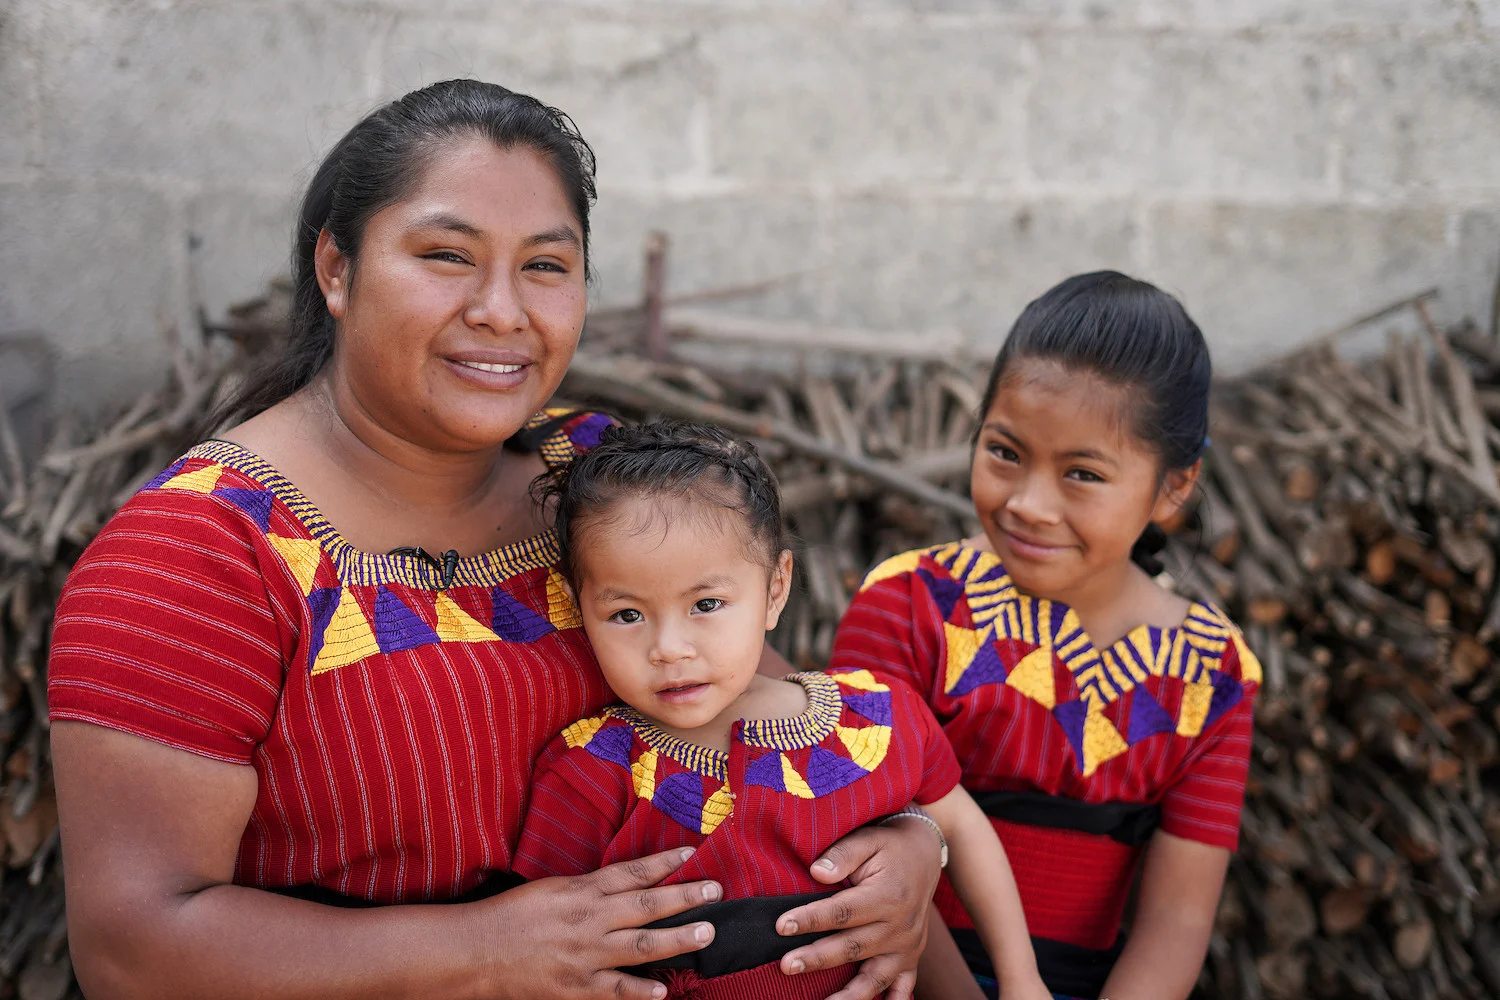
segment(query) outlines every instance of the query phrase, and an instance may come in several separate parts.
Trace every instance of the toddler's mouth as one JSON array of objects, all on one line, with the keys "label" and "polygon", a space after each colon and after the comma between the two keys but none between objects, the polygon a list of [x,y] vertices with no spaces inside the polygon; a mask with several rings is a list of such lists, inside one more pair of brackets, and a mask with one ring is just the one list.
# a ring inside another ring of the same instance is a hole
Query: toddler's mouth
[{"label": "toddler's mouth", "polygon": [[701,682],[695,682],[661,689],[656,692],[657,697],[669,703],[681,703],[690,701],[708,690],[709,684]]}]

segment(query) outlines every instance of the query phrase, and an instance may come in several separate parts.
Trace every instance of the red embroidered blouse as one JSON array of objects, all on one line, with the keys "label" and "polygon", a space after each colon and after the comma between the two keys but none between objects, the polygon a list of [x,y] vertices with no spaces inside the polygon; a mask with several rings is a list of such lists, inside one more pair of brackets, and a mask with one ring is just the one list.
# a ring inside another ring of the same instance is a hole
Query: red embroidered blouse
[{"label": "red embroidered blouse", "polygon": [[[1032,791],[1092,803],[1147,803],[1161,806],[1161,828],[1170,834],[1230,849],[1235,848],[1249,756],[1253,699],[1261,669],[1234,625],[1213,607],[1194,604],[1179,628],[1139,627],[1107,649],[1096,648],[1069,607],[1020,594],[997,557],[958,542],[893,556],[870,573],[838,628],[831,664],[896,677],[924,693],[962,762],[964,787],[975,793],[1006,790]],[[991,819],[1010,856],[1032,935],[1104,950],[1115,942],[1139,851],[1107,837]],[[940,887],[938,905],[951,926],[972,926],[950,888]]]},{"label": "red embroidered blouse", "polygon": [[[460,559],[446,588],[440,570],[417,556],[369,554],[350,546],[296,487],[256,456],[226,441],[197,446],[152,481],[111,520],[72,572],[58,609],[49,668],[50,715],[114,728],[207,757],[255,767],[259,793],[236,860],[236,882],[265,889],[307,885],[382,903],[450,898],[475,886],[491,872],[510,870],[537,754],[563,726],[600,709],[611,698],[557,570],[555,539],[547,533],[487,554]],[[595,443],[610,419],[596,413],[569,418],[540,445],[545,461],[554,466]]]}]

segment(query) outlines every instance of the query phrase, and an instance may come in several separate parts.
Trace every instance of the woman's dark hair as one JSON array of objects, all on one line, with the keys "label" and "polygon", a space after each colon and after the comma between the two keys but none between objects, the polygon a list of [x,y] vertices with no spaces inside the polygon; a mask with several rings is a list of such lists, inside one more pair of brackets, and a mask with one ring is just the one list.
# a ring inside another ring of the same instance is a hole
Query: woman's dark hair
[{"label": "woman's dark hair", "polygon": [[[1175,298],[1150,284],[1111,270],[1071,276],[1031,302],[1017,319],[995,360],[982,401],[981,418],[988,412],[1012,362],[1028,358],[1054,361],[1069,369],[1087,371],[1130,390],[1133,434],[1160,458],[1162,476],[1169,471],[1187,469],[1201,458],[1208,441],[1208,401],[1212,371],[1209,350],[1200,329]],[[1163,570],[1157,555],[1166,545],[1166,534],[1155,523],[1148,525],[1132,551],[1132,558],[1153,576]]]},{"label": "woman's dark hair", "polygon": [[449,80],[418,89],[372,112],[341,138],[319,166],[304,195],[294,233],[292,258],[293,296],[289,333],[279,355],[256,372],[216,416],[219,421],[252,416],[285,399],[312,381],[333,354],[335,325],[316,278],[315,251],[320,232],[328,230],[336,247],[350,262],[350,281],[354,278],[366,225],[374,214],[405,197],[443,146],[459,138],[482,137],[505,149],[523,146],[535,150],[550,162],[579,222],[587,270],[590,207],[595,197],[594,154],[567,115],[529,96],[475,80]]},{"label": "woman's dark hair", "polygon": [[771,567],[789,545],[782,518],[779,492],[775,477],[753,445],[712,426],[664,420],[636,426],[608,427],[597,445],[538,481],[542,501],[552,504],[562,572],[576,591],[580,581],[579,541],[588,531],[614,523],[620,500],[665,497],[692,500],[736,513],[742,522],[747,549]]}]

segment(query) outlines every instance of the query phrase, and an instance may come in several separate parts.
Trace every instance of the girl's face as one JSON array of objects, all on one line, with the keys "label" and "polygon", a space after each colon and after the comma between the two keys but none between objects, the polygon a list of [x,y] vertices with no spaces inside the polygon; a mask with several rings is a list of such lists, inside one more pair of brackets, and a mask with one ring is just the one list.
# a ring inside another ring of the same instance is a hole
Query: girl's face
[{"label": "girl's face", "polygon": [[325,231],[317,246],[318,274],[330,312],[340,323],[330,372],[337,391],[382,427],[407,440],[440,450],[477,450],[501,444],[544,404],[560,383],[578,342],[586,305],[584,254],[579,223],[552,168],[539,154],[523,145],[504,150],[481,138],[455,140],[436,153],[408,197],[376,213],[368,222],[356,268],[338,252]]},{"label": "girl's face", "polygon": [[971,470],[971,493],[986,537],[1019,588],[1035,596],[1077,605],[1079,597],[1114,591],[1128,568],[1131,549],[1149,522],[1167,518],[1185,502],[1198,470],[1172,473],[1161,483],[1158,458],[1130,433],[1130,391],[1103,378],[1046,360],[1022,359],[1013,362],[984,417]]},{"label": "girl's face", "polygon": [[634,497],[619,502],[606,522],[592,527],[585,533],[578,602],[589,638],[609,685],[622,700],[668,728],[691,731],[714,721],[746,690],[759,665],[766,630],[774,628],[788,596],[791,574],[791,552],[782,552],[773,571],[751,553],[730,519],[738,516],[689,499],[660,501]]}]

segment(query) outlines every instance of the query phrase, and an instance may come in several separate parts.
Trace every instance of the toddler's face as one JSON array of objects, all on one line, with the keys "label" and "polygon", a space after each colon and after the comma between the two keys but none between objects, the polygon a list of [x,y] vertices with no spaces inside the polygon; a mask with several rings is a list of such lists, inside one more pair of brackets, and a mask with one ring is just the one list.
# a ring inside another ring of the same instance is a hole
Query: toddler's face
[{"label": "toddler's face", "polygon": [[783,552],[773,572],[749,550],[732,519],[739,515],[690,500],[637,498],[619,502],[606,522],[591,526],[585,536],[578,601],[588,635],[608,683],[622,700],[668,728],[694,730],[716,719],[748,687],[760,660],[765,632],[775,626],[790,586],[791,554]]},{"label": "toddler's face", "polygon": [[1175,513],[1190,491],[1193,477],[1178,472],[1159,483],[1159,460],[1134,437],[1128,423],[1130,399],[1126,390],[1098,377],[1069,370],[1051,361],[1021,360],[1008,372],[983,423],[971,470],[971,492],[985,535],[1019,588],[1031,594],[1071,603],[1094,582],[1116,586],[1116,570],[1128,562],[1131,550],[1147,524]]}]

